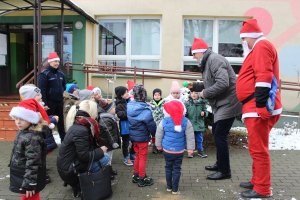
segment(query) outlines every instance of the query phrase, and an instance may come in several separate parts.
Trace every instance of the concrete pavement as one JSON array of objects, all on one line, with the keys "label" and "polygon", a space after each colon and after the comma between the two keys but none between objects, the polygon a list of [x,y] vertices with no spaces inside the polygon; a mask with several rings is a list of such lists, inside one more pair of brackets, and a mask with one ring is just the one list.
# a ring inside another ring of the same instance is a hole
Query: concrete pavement
[{"label": "concrete pavement", "polygon": [[[204,166],[215,163],[215,150],[212,146],[206,149],[209,158],[202,159],[197,157],[190,159],[185,157],[183,161],[182,172],[179,189],[182,193],[179,195],[173,195],[167,192],[166,188],[164,168],[164,159],[162,154],[156,155],[152,154],[149,147],[149,157],[147,165],[147,175],[153,177],[155,182],[153,186],[141,188],[131,182],[131,178],[133,171],[133,167],[125,166],[122,162],[121,150],[114,151],[113,168],[118,171],[118,175],[115,181],[113,181],[113,194],[110,200],[124,200],[129,199],[133,200],[148,199],[162,199],[175,200],[184,199],[188,200],[201,199],[211,200],[226,199],[237,199],[242,200],[239,193],[245,189],[239,187],[239,182],[249,180],[251,173],[251,160],[247,149],[231,146],[230,150],[232,174],[232,178],[227,180],[213,181],[206,180],[206,176],[212,172],[204,170]],[[272,169],[272,179],[273,197],[268,199],[285,200],[292,200],[300,199],[300,151],[271,151]],[[68,200],[73,199],[71,188],[62,186],[62,181],[59,176],[56,169],[56,158],[58,150],[57,149],[49,155],[47,159],[47,164],[50,169],[49,174],[52,180],[41,193],[42,199],[57,200]],[[9,169],[7,166],[9,162],[12,146],[12,142],[0,142],[0,200],[13,200],[20,199],[19,194],[15,194],[9,191]]]}]

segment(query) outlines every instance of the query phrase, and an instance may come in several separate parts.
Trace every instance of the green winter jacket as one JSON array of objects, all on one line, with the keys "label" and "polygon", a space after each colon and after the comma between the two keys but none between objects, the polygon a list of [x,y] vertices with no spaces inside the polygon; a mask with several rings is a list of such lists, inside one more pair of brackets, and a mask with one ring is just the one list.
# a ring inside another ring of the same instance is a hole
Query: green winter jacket
[{"label": "green winter jacket", "polygon": [[[204,132],[206,128],[204,119],[208,116],[208,112],[206,107],[207,103],[207,101],[203,99],[200,98],[199,100],[193,100],[190,96],[189,99],[186,103],[185,101],[186,111],[186,116],[191,122],[195,131],[200,131]],[[205,114],[202,118],[201,114],[202,110]]]},{"label": "green winter jacket", "polygon": [[157,103],[153,100],[150,101],[151,111],[152,109],[152,115],[157,126],[158,126],[158,125],[164,117],[163,108],[163,104],[164,106],[165,101],[166,100],[162,99]]}]

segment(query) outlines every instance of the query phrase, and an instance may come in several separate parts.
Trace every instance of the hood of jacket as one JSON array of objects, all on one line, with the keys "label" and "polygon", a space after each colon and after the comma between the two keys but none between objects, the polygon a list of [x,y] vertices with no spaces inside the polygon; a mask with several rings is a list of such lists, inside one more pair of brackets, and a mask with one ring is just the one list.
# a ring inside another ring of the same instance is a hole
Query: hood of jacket
[{"label": "hood of jacket", "polygon": [[150,107],[146,102],[136,101],[130,101],[127,105],[127,112],[128,116],[135,117],[142,117],[143,113],[144,110],[145,112],[145,109],[149,109],[151,111]]}]

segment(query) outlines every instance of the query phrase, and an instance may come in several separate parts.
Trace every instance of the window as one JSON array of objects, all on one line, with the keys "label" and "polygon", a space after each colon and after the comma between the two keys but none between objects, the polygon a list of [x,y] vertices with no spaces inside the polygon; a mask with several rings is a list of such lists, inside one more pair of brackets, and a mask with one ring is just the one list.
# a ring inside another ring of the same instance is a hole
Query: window
[{"label": "window", "polygon": [[99,19],[99,35],[98,42],[99,40],[98,57],[98,63],[100,64],[120,66],[128,66],[142,68],[148,68],[159,69],[160,65],[160,39],[161,33],[160,23],[160,19],[156,18],[138,19],[130,17],[122,19]]},{"label": "window", "polygon": [[239,66],[241,66],[243,59],[243,52],[239,32],[242,24],[242,20],[208,19],[184,19],[184,38],[183,61],[183,70],[186,71],[198,72],[199,70],[198,63],[193,58],[191,54],[191,47],[195,36],[196,37],[200,37],[204,39],[207,43],[209,47],[215,52],[220,54],[227,58],[231,65],[234,65],[235,71],[239,71]]}]

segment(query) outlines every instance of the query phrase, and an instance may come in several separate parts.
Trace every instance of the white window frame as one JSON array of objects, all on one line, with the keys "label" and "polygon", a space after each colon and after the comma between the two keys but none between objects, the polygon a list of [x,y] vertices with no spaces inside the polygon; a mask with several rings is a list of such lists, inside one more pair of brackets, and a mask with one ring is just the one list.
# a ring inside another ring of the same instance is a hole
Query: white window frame
[{"label": "white window frame", "polygon": [[[242,21],[245,19],[241,18],[242,19],[236,18],[204,18],[198,17],[200,18],[190,17],[184,17],[182,22],[183,26],[183,37],[184,37],[184,20],[206,20],[213,21],[213,38],[212,51],[218,53],[219,39],[219,21],[223,20],[232,21]],[[244,58],[242,57],[225,57],[229,62],[230,64],[235,65],[242,65]],[[182,56],[183,54],[182,63],[182,72],[184,69],[184,62],[188,61],[189,62],[195,62],[196,64],[196,60],[192,58],[194,57],[192,56],[184,56],[184,38],[183,38],[182,49]]]},{"label": "white window frame", "polygon": [[[149,16],[107,16],[105,17],[97,17],[97,20],[105,20],[114,19],[125,20],[126,24],[126,44],[125,55],[100,55],[99,52],[99,26],[97,27],[96,34],[97,35],[96,40],[96,52],[97,62],[102,60],[113,61],[125,61],[126,66],[129,67],[135,67],[131,65],[131,61],[133,60],[148,61],[157,61],[159,64],[158,69],[161,69],[161,58],[162,46],[161,48],[162,40],[162,21],[161,17]],[[132,20],[134,19],[155,19],[160,21],[160,44],[159,42],[160,54],[158,55],[131,55],[131,30]]]}]

